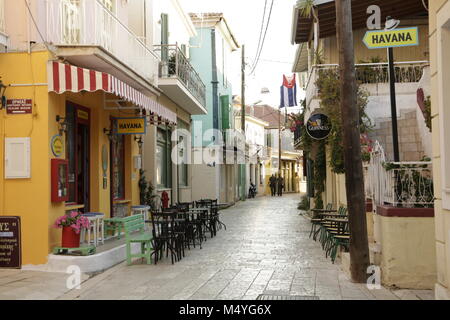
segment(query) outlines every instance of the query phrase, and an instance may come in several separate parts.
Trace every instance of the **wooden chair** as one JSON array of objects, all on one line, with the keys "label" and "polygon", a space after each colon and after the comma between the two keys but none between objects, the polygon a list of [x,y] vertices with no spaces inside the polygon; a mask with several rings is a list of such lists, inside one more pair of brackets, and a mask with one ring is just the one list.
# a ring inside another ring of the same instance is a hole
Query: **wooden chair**
[{"label": "wooden chair", "polygon": [[[138,214],[132,216],[126,217],[122,219],[124,227],[126,243],[126,254],[127,264],[130,265],[131,263],[131,259],[135,257],[142,258],[146,258],[147,264],[151,264],[152,242],[152,234],[145,232],[145,223],[143,214]],[[141,253],[132,254],[131,249],[131,243],[141,243]]]}]

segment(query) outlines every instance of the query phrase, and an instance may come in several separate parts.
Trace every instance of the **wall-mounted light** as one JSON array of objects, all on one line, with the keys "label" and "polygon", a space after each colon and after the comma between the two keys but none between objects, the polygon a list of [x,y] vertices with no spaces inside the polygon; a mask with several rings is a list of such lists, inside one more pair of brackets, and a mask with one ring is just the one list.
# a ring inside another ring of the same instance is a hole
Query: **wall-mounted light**
[{"label": "wall-mounted light", "polygon": [[68,123],[67,122],[65,117],[62,117],[58,115],[56,115],[56,122],[57,122],[59,127],[58,130],[60,135],[67,132]]},{"label": "wall-mounted light", "polygon": [[135,136],[134,139],[137,143],[139,148],[139,152],[141,153],[143,144],[143,141],[141,136]]},{"label": "wall-mounted light", "polygon": [[0,100],[1,105],[0,106],[0,110],[6,107],[6,99],[5,94],[4,96],[7,87],[3,83],[1,79],[0,81],[0,96],[1,102]]}]

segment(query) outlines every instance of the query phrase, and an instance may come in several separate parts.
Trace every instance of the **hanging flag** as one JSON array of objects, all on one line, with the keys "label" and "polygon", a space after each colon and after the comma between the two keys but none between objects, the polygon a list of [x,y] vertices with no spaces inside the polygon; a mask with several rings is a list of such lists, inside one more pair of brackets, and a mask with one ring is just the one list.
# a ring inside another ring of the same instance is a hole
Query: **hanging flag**
[{"label": "hanging flag", "polygon": [[284,74],[283,77],[283,84],[280,89],[281,97],[280,108],[297,106],[296,89],[296,78],[295,73],[293,76],[288,78]]}]

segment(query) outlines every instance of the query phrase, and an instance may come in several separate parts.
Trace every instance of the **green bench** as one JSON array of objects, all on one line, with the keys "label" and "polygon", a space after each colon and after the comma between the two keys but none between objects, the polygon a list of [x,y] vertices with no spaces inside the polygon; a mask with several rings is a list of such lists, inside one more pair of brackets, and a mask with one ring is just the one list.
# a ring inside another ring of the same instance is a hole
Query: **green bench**
[{"label": "green bench", "polygon": [[[141,214],[131,216],[127,217],[121,219],[124,227],[126,244],[126,256],[127,264],[130,265],[132,258],[146,258],[147,264],[151,264],[151,256],[153,248],[152,245],[152,234],[145,232],[145,225],[144,216]],[[134,254],[131,253],[131,243],[141,243],[141,252]]]}]

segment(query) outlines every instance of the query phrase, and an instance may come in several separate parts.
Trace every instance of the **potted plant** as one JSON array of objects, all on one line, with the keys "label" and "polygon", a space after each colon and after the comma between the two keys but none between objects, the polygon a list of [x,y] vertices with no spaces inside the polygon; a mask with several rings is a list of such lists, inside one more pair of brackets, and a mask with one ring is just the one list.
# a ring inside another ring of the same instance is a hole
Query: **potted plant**
[{"label": "potted plant", "polygon": [[75,248],[79,247],[80,239],[80,233],[82,228],[89,228],[90,222],[88,218],[82,216],[81,212],[73,211],[57,218],[54,224],[54,228],[62,228],[62,241],[61,246],[65,248]]}]

